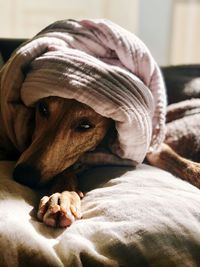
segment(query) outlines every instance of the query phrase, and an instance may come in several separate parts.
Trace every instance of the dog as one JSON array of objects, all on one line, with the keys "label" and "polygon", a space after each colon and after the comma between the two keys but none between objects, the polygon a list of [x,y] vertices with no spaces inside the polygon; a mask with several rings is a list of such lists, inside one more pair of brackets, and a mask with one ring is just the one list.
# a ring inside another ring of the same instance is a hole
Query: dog
[{"label": "dog", "polygon": [[[32,138],[32,143],[24,153],[20,156],[13,173],[14,179],[19,182],[34,188],[42,187],[54,180],[56,185],[51,190],[50,196],[44,196],[40,202],[37,214],[38,219],[48,226],[55,227],[67,227],[72,224],[75,220],[81,218],[81,200],[83,194],[78,187],[76,176],[73,171],[72,166],[85,152],[93,150],[105,140],[109,131],[113,131],[114,124],[112,120],[98,114],[91,108],[86,105],[75,100],[56,97],[48,97],[39,101],[35,107],[35,127]],[[199,177],[200,171],[200,164],[191,161],[178,155],[168,144],[163,143],[158,151],[147,155],[147,159],[150,164],[166,170],[199,187],[200,187]]]},{"label": "dog", "polygon": [[[112,124],[111,120],[96,113],[93,109],[82,103],[73,100],[56,97],[49,97],[37,102],[35,109],[35,128],[32,139],[32,143],[19,159],[13,174],[15,180],[30,187],[35,188],[48,184],[53,177],[56,177],[56,188],[51,189],[56,192],[49,197],[46,196],[41,199],[37,216],[41,220],[47,225],[52,226],[64,227],[68,226],[76,219],[81,218],[80,201],[82,195],[77,188],[76,178],[70,168],[84,152],[92,150],[100,144],[109,130]],[[58,189],[58,180],[62,181]]]},{"label": "dog", "polygon": [[[13,53],[9,61],[2,69],[1,78],[0,149],[9,158],[21,152],[13,174],[16,181],[34,188],[50,186],[54,181],[57,186],[53,186],[50,193],[41,200],[38,211],[38,218],[48,225],[63,227],[69,226],[74,220],[81,217],[80,202],[83,195],[79,190],[74,173],[73,166],[84,153],[94,149],[99,145],[106,146],[109,138],[118,131],[119,139],[115,138],[112,149],[121,163],[120,155],[132,159],[131,163],[143,161],[150,142],[153,146],[161,142],[164,136],[165,124],[165,109],[166,99],[165,88],[160,69],[141,40],[111,22],[103,20],[86,20],[80,21],[67,20],[55,22],[44,29],[32,39],[28,41]],[[199,187],[199,165],[186,159],[166,142],[161,145],[160,150],[148,154],[147,159],[150,164],[163,168],[189,181]],[[44,96],[57,95],[57,91],[59,96],[74,98],[84,102],[95,104],[100,114],[112,117],[116,122],[116,130],[113,121],[98,114],[91,108],[74,100]],[[153,125],[153,134],[151,135],[151,121]],[[31,119],[35,113],[35,121]],[[32,105],[37,102],[34,109]],[[123,141],[121,147],[119,141]],[[31,134],[33,140],[29,139]],[[134,139],[134,129],[136,134]]]}]

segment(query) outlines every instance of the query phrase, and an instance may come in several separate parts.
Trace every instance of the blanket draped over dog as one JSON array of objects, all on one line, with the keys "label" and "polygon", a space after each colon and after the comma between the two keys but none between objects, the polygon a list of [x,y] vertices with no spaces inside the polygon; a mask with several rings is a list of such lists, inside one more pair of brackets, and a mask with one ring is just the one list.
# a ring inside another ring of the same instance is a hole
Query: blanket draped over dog
[{"label": "blanket draped over dog", "polygon": [[75,99],[91,107],[98,113],[114,120],[117,133],[117,138],[111,146],[112,155],[119,159],[127,159],[134,164],[141,163],[148,151],[158,148],[165,135],[165,121],[166,103],[165,88],[159,68],[145,45],[133,34],[107,20],[84,20],[80,21],[70,20],[63,20],[50,25],[33,38],[24,44],[17,50],[13,54],[2,70],[0,87],[1,99],[1,140],[4,146],[13,146],[20,152],[24,151],[30,142],[32,118],[34,104],[42,98],[50,96],[57,96],[70,99]]}]

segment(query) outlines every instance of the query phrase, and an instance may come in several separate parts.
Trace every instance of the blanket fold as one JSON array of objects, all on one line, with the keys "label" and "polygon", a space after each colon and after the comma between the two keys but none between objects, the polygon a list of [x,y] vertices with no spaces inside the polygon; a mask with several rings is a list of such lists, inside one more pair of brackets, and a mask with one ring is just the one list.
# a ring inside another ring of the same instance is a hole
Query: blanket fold
[{"label": "blanket fold", "polygon": [[186,100],[180,102],[171,104],[167,108],[167,131],[166,135],[165,142],[171,147],[180,155],[193,161],[200,162],[200,119],[199,121],[200,115],[200,99],[193,98]]},{"label": "blanket fold", "polygon": [[101,115],[113,119],[117,130],[117,138],[111,146],[111,153],[119,158],[130,160],[134,165],[142,162],[147,152],[159,147],[165,136],[165,123],[166,103],[165,88],[159,68],[145,45],[133,34],[107,20],[85,20],[79,21],[71,20],[57,21],[46,28],[14,52],[10,59],[1,71],[1,82],[0,86],[1,100],[1,114],[2,128],[1,135],[4,142],[7,138],[19,152],[23,152],[30,142],[32,117],[34,104],[42,98],[50,96],[57,96],[70,99],[74,99],[88,105]]}]

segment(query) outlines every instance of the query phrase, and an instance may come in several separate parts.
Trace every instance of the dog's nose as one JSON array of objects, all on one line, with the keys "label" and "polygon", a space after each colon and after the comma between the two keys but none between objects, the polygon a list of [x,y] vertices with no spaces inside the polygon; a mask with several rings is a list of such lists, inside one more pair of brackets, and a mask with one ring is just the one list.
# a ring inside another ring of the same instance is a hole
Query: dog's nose
[{"label": "dog's nose", "polygon": [[14,170],[13,175],[14,180],[24,185],[28,186],[32,188],[36,188],[37,187],[41,177],[39,170],[36,169],[36,168],[26,164],[18,164]]}]

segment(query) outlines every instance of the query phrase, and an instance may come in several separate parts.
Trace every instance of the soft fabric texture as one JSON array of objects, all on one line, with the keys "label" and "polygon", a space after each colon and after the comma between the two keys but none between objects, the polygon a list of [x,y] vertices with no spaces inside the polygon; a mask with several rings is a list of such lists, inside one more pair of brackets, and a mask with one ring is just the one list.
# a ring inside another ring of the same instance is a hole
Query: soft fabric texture
[{"label": "soft fabric texture", "polygon": [[35,37],[20,47],[12,56],[1,72],[1,109],[2,121],[1,138],[7,147],[15,147],[18,151],[23,152],[29,144],[30,136],[30,125],[33,112],[31,108],[35,102],[42,98],[55,95],[65,98],[73,98],[88,105],[100,114],[113,119],[118,133],[117,139],[111,146],[112,153],[118,157],[129,160],[134,164],[141,163],[147,152],[157,148],[164,139],[165,131],[165,118],[166,100],[164,84],[159,68],[145,45],[133,34],[107,20],[84,20],[80,21],[66,20],[57,22],[44,29]]},{"label": "soft fabric texture", "polygon": [[200,203],[200,190],[190,184],[181,180],[162,170],[142,164],[136,170],[125,167],[112,167],[94,168],[81,177],[81,180],[89,191],[82,201],[83,219],[76,222],[67,229],[52,229],[37,221],[35,214],[39,196],[30,189],[13,181],[11,174],[15,162],[0,162],[0,267],[22,267],[26,266],[55,267],[103,266],[122,267],[198,267],[200,263],[200,215],[199,211]]},{"label": "soft fabric texture", "polygon": [[200,99],[194,99],[187,100],[172,104],[167,107],[167,130],[165,142],[171,146],[175,151],[184,157],[188,158],[194,161],[200,162]]}]

